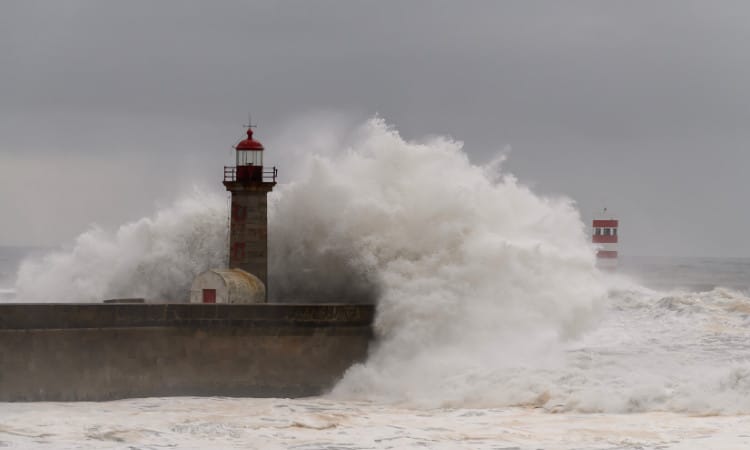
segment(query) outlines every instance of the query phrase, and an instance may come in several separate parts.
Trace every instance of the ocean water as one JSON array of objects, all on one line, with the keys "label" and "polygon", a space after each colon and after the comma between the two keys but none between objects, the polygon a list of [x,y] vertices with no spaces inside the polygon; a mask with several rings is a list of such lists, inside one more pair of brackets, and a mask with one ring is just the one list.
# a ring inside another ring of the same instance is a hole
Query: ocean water
[{"label": "ocean water", "polygon": [[[750,259],[630,257],[625,248],[618,272],[598,271],[585,225],[572,199],[538,195],[502,169],[502,157],[484,166],[472,165],[459,142],[440,136],[409,142],[378,118],[323,142],[326,148],[310,148],[311,136],[293,136],[305,148],[293,181],[279,186],[269,199],[271,296],[275,301],[300,300],[378,301],[377,341],[366,362],[352,367],[325,396],[301,399],[154,398],[97,403],[0,403],[0,446],[23,448],[277,448],[322,449],[400,448],[535,449],[750,448]],[[160,211],[112,230],[93,227],[65,246],[24,257],[22,250],[0,250],[3,295],[6,301],[94,301],[117,296],[137,296],[155,300],[181,300],[193,275],[226,260],[226,198],[196,190]],[[622,234],[627,232],[627,218],[622,218]]]}]

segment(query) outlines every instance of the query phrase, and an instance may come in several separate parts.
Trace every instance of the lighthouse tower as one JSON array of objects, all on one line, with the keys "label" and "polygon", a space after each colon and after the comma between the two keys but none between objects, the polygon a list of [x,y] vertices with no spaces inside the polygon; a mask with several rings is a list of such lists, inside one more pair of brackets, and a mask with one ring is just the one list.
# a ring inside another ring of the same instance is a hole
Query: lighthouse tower
[{"label": "lighthouse tower", "polygon": [[268,223],[267,218],[267,195],[276,184],[277,171],[276,167],[264,167],[263,162],[264,146],[253,138],[253,130],[248,127],[247,138],[236,145],[236,166],[224,166],[224,185],[231,194],[231,211],[229,239],[229,269],[240,269],[257,277],[267,286]]},{"label": "lighthouse tower", "polygon": [[[617,268],[618,254],[617,246],[618,242],[618,232],[619,220],[612,218],[602,218],[592,220],[592,242],[597,245],[597,264],[600,268],[607,269],[613,269]],[[602,216],[606,216],[607,208],[603,210]]]}]

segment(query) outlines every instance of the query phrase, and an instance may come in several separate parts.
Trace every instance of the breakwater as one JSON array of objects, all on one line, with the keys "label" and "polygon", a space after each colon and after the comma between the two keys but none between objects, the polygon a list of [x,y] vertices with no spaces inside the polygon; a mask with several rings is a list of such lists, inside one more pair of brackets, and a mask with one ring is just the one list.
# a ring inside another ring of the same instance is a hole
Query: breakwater
[{"label": "breakwater", "polygon": [[374,306],[349,304],[257,304],[235,305],[167,304],[0,304],[0,401],[92,401],[151,396],[262,396],[294,397],[319,394],[331,387],[352,364],[365,359],[373,334]]}]

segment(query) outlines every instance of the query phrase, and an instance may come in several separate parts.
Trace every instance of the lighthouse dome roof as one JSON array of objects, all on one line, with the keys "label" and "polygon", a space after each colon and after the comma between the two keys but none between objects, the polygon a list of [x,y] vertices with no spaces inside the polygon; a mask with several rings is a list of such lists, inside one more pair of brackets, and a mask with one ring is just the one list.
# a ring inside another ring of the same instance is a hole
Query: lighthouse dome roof
[{"label": "lighthouse dome roof", "polygon": [[253,138],[253,133],[252,129],[248,128],[247,133],[247,139],[243,140],[235,146],[236,150],[264,150],[262,143],[258,141]]}]

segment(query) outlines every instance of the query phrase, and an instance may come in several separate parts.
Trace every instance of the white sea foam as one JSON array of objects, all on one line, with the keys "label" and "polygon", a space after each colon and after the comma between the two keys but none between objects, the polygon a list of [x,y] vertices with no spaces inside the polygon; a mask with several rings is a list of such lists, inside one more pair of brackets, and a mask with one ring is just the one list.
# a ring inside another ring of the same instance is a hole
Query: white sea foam
[{"label": "white sea foam", "polygon": [[[501,158],[485,167],[471,164],[459,143],[444,136],[409,142],[378,118],[353,130],[331,127],[339,133],[323,140],[333,148],[298,156],[294,182],[279,186],[270,198],[270,294],[274,300],[337,301],[378,301],[377,342],[367,362],[352,368],[331,394],[331,399],[396,403],[420,408],[537,406],[547,411],[610,412],[670,411],[710,414],[750,413],[750,300],[740,292],[720,288],[705,292],[658,292],[597,272],[585,228],[571,199],[538,196],[502,170]],[[195,194],[156,214],[111,231],[94,228],[82,234],[69,248],[23,263],[16,284],[19,297],[31,300],[94,300],[120,296],[175,300],[186,297],[191,278],[200,271],[224,264],[226,244],[226,201],[219,196]],[[303,142],[318,142],[306,136],[295,134]]]},{"label": "white sea foam", "polygon": [[750,416],[734,416],[692,417],[680,414],[654,412],[622,415],[584,414],[547,414],[537,409],[519,408],[495,409],[415,409],[364,402],[337,401],[321,398],[292,399],[151,398],[93,403],[13,403],[1,405],[0,446],[13,448],[68,449],[178,448],[183,449],[298,449],[302,450],[421,449],[453,450],[457,449],[556,450],[585,449],[590,450],[701,449],[742,450],[750,446]]}]

